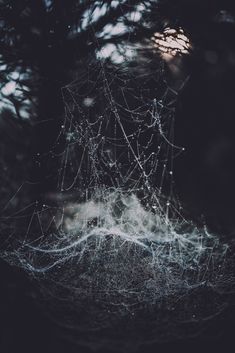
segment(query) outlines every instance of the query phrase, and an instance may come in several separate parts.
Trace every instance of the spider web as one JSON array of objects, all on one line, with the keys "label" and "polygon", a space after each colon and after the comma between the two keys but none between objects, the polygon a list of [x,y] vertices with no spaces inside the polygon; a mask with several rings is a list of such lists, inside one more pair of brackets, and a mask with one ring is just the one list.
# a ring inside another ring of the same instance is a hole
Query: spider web
[{"label": "spider web", "polygon": [[[52,231],[46,234],[43,229],[43,223],[50,224],[49,205],[40,211],[34,211],[41,227],[32,240],[26,235],[23,242],[12,251],[3,252],[2,257],[11,263],[21,267],[37,282],[40,289],[39,300],[45,299],[48,312],[56,322],[73,331],[73,339],[84,340],[88,345],[93,340],[97,340],[97,331],[101,332],[99,339],[101,343],[105,340],[104,331],[113,327],[125,317],[133,330],[142,330],[137,345],[143,340],[166,340],[191,334],[201,330],[204,323],[220,314],[233,292],[233,269],[229,246],[220,242],[217,236],[209,234],[206,229],[198,229],[192,224],[185,221],[178,211],[173,194],[173,160],[183,151],[183,147],[174,146],[174,114],[177,92],[168,85],[163,63],[157,60],[154,52],[142,56],[135,47],[131,48],[134,58],[123,54],[123,48],[118,47],[117,53],[126,59],[118,64],[111,59],[86,62],[77,79],[62,89],[65,108],[65,117],[58,140],[66,142],[61,157],[56,198],[57,206],[53,216],[56,224]],[[146,335],[143,331],[143,326],[147,321],[150,328]],[[205,303],[204,296],[209,295],[210,300]]]},{"label": "spider web", "polygon": [[[171,139],[172,129],[168,129],[168,124],[173,122],[173,108],[166,106],[169,91],[167,90],[163,93],[161,99],[157,100],[153,93],[159,95],[158,88],[154,88],[150,94],[149,79],[141,76],[140,80],[145,80],[145,84],[138,87],[138,82],[136,78],[130,78],[130,72],[118,73],[109,68],[106,70],[102,64],[99,71],[95,68],[89,68],[85,74],[85,83],[82,78],[63,89],[63,93],[66,110],[66,117],[63,127],[65,138],[68,143],[63,155],[59,181],[60,191],[68,191],[74,188],[81,190],[100,190],[100,188],[112,188],[133,191],[141,190],[144,195],[147,191],[157,203],[163,185],[157,186],[159,182],[159,174],[158,170],[163,169],[160,178],[164,180],[164,174],[168,172],[171,177],[173,171],[168,169],[171,167],[173,149],[184,150],[172,145]],[[158,74],[156,78],[151,84],[158,87],[160,79]],[[161,152],[165,147],[164,156]]]}]

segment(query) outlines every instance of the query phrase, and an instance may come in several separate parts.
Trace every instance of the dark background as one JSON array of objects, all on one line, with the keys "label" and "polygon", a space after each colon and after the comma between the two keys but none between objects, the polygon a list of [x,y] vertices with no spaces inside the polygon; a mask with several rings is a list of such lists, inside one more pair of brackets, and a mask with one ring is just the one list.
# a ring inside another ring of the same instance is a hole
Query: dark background
[{"label": "dark background", "polygon": [[[199,225],[207,224],[209,229],[229,241],[234,239],[235,223],[234,211],[235,182],[235,94],[235,9],[232,1],[164,0],[149,2],[151,10],[147,15],[148,25],[127,23],[131,27],[135,26],[134,34],[129,36],[131,41],[141,41],[166,25],[183,28],[196,48],[187,61],[183,62],[184,70],[190,74],[190,78],[178,98],[175,117],[175,140],[177,145],[186,147],[185,152],[175,159],[174,166],[175,192],[181,201],[187,218],[192,219]],[[114,10],[109,11],[91,26],[79,32],[73,29],[78,27],[85,10],[94,5],[93,1],[47,1],[33,0],[7,1],[1,0],[0,5],[0,59],[2,63],[0,75],[2,85],[9,81],[9,74],[14,71],[25,72],[23,84],[28,88],[19,99],[13,95],[9,97],[15,109],[13,113],[8,107],[1,108],[0,125],[1,167],[2,209],[20,181],[26,179],[32,182],[12,207],[22,207],[33,198],[43,202],[44,193],[54,191],[59,161],[43,156],[54,144],[60,130],[64,112],[64,106],[61,94],[61,88],[72,81],[86,60],[95,60],[95,54],[97,35],[107,23],[113,23],[139,1],[125,1]],[[1,281],[0,302],[0,353],[26,352],[85,352],[90,350],[66,341],[32,298],[33,288],[24,273],[1,261],[0,274]],[[234,320],[234,308],[229,307],[202,336],[190,339],[173,340],[167,343],[145,344],[138,351],[196,351],[200,350],[229,351],[229,346],[233,344]],[[3,211],[1,230],[4,248],[9,233],[20,231],[12,221],[10,226]],[[21,118],[22,106],[28,98],[30,119]],[[121,42],[127,39],[124,35],[114,39]],[[63,138],[58,146],[58,151],[63,149],[64,143]],[[101,37],[98,45],[104,45],[105,39]],[[111,352],[116,348],[111,347],[106,351]]]}]

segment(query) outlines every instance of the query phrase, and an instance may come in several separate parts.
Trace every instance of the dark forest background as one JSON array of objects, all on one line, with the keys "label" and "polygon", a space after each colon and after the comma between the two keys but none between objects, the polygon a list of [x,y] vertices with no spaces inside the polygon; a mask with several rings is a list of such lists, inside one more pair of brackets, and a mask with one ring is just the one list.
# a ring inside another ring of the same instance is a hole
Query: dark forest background
[{"label": "dark forest background", "polygon": [[[37,199],[40,206],[44,201],[45,194],[56,191],[56,181],[59,165],[59,158],[52,158],[47,152],[54,148],[64,120],[64,103],[61,89],[77,78],[88,63],[97,64],[97,49],[107,43],[140,42],[167,26],[184,29],[194,46],[194,51],[183,64],[183,69],[189,73],[189,80],[178,96],[175,114],[175,142],[187,150],[174,161],[174,189],[185,211],[185,216],[200,225],[206,224],[210,230],[227,239],[233,239],[235,231],[235,104],[235,1],[203,0],[168,0],[150,1],[122,0],[114,7],[110,1],[68,0],[0,0],[0,168],[2,223],[1,227],[3,247],[10,233],[16,233],[14,221],[9,225],[7,214],[9,210],[23,208],[30,200]],[[0,316],[0,353],[29,352],[86,352],[85,348],[76,346],[61,339],[55,331],[53,325],[31,299],[29,283],[25,275],[1,261]],[[199,349],[226,350],[233,340],[234,315],[231,307],[227,312],[226,324],[215,323],[223,332],[216,337],[210,337],[210,332],[201,339],[172,342],[156,346],[141,347],[141,351],[156,351],[160,349],[191,351]],[[115,36],[101,36],[106,25],[118,23],[121,19],[130,30]],[[138,23],[128,18],[127,14],[142,3],[146,6],[146,12]],[[106,11],[96,18],[92,17],[96,8],[106,6]],[[22,182],[24,186],[14,201],[9,203],[9,196],[14,195]],[[57,153],[63,150],[65,142],[62,137],[56,146]],[[10,92],[12,82],[17,83],[18,93]],[[82,25],[82,19],[89,15],[91,19],[87,26]],[[160,58],[156,58],[157,66]]]}]

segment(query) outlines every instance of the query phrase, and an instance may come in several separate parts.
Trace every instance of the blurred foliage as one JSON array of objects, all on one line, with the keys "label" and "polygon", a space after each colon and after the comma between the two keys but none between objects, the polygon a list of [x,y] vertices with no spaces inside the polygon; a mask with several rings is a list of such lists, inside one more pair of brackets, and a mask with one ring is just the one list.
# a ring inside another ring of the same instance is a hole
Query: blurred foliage
[{"label": "blurred foliage", "polygon": [[[31,116],[41,120],[58,118],[63,109],[61,101],[60,89],[72,80],[82,62],[82,59],[89,57],[95,59],[95,54],[97,50],[107,43],[112,42],[120,43],[124,40],[137,42],[144,38],[149,37],[155,30],[160,30],[170,24],[174,27],[180,26],[193,37],[196,42],[201,40],[201,36],[208,32],[208,24],[212,24],[215,19],[220,19],[224,17],[226,23],[226,15],[219,13],[221,6],[227,10],[233,11],[233,2],[229,0],[224,1],[214,0],[199,1],[195,0],[148,0],[144,1],[134,0],[109,1],[73,0],[0,0],[0,87],[2,94],[2,100],[6,99],[20,119]],[[17,91],[12,87],[6,87],[4,97],[4,88],[7,83],[12,82],[12,73],[20,73],[15,79]],[[119,23],[127,29],[113,35],[111,28]],[[141,17],[137,22],[131,14],[136,11],[141,11]],[[232,19],[231,15],[227,19]]]}]

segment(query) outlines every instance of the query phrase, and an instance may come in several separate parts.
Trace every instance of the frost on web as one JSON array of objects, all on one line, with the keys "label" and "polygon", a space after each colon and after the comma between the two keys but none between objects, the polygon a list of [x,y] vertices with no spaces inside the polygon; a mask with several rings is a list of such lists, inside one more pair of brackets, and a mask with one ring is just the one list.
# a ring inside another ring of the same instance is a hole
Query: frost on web
[{"label": "frost on web", "polygon": [[[85,63],[76,80],[62,89],[65,108],[65,117],[58,139],[64,140],[66,145],[61,155],[61,164],[58,174],[58,202],[56,214],[57,226],[50,234],[36,234],[33,242],[26,236],[23,243],[12,252],[3,254],[7,260],[22,267],[39,285],[42,297],[49,303],[48,311],[60,324],[82,332],[99,331],[112,327],[125,318],[134,325],[145,325],[146,320],[151,327],[148,338],[158,340],[186,334],[181,325],[190,323],[194,335],[197,322],[201,330],[202,323],[219,314],[233,289],[233,280],[229,247],[205,229],[198,229],[178,215],[173,202],[173,161],[184,148],[174,145],[174,108],[177,94],[167,83],[163,65],[152,58],[154,53],[144,56],[139,56],[138,65],[134,65],[136,59],[127,58],[127,62],[100,59],[96,62]],[[38,214],[43,223],[49,212],[45,215]],[[211,298],[205,301],[204,296]]]}]

